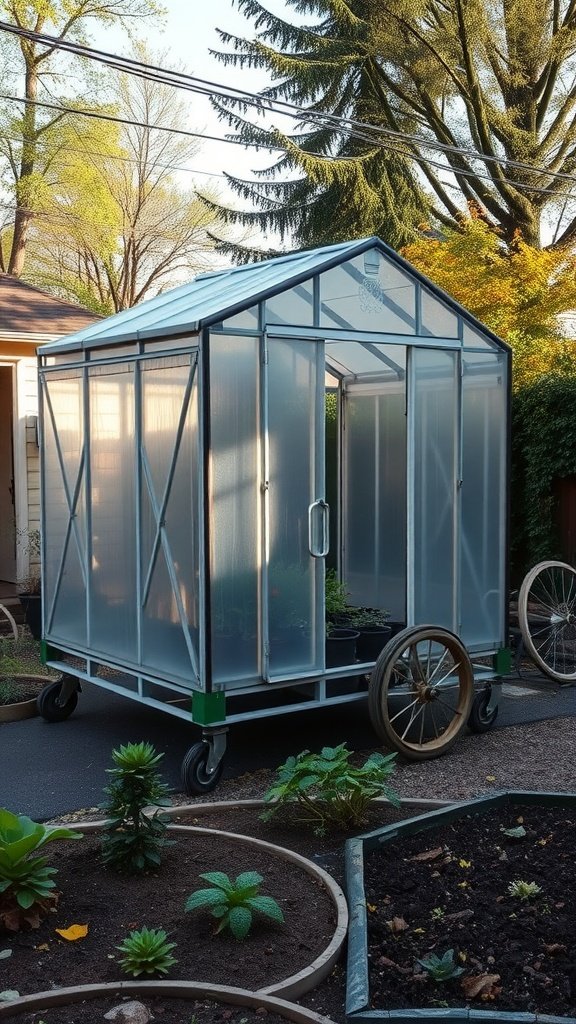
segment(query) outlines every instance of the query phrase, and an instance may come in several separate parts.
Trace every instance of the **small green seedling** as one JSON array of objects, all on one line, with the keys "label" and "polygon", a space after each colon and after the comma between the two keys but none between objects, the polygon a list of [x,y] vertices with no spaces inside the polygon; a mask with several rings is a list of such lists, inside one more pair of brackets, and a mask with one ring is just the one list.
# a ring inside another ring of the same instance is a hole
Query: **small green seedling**
[{"label": "small green seedling", "polygon": [[536,898],[542,892],[542,888],[535,882],[529,882],[519,879],[510,882],[507,889],[509,895],[524,901]]},{"label": "small green seedling", "polygon": [[178,961],[170,954],[176,944],[167,941],[167,933],[162,929],[150,929],[144,927],[140,930],[132,931],[117,948],[124,956],[118,961],[123,973],[136,977],[143,975],[167,974],[169,969]]},{"label": "small green seedling", "polygon": [[443,908],[440,907],[436,907],[431,910],[430,915],[431,920],[442,920],[445,916],[445,912]]},{"label": "small green seedling", "polygon": [[521,839],[525,837],[527,833],[525,827],[521,825],[520,826],[507,829],[500,825],[500,830],[506,837],[514,839]]},{"label": "small green seedling", "polygon": [[428,957],[424,959],[418,959],[417,962],[422,966],[435,982],[440,983],[457,977],[462,974],[464,969],[456,964],[454,960],[454,949],[448,949],[441,958],[433,953]]},{"label": "small green seedling", "polygon": [[185,911],[191,911],[203,908],[209,909],[212,915],[220,921],[216,931],[216,935],[228,927],[237,939],[244,939],[250,931],[254,911],[278,923],[283,923],[284,917],[281,909],[276,901],[271,897],[258,895],[258,891],[263,879],[256,871],[244,872],[237,876],[233,884],[226,873],[216,871],[202,874],[199,877],[211,883],[212,888],[198,889],[190,895],[185,905]]}]

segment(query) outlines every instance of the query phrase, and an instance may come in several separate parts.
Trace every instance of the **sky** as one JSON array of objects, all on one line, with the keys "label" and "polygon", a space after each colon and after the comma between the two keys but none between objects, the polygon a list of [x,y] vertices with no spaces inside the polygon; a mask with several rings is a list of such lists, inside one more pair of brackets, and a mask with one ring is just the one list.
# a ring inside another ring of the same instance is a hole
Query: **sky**
[{"label": "sky", "polygon": [[[166,64],[167,70],[182,65],[186,72],[204,79],[237,87],[257,91],[269,81],[262,72],[227,68],[209,53],[210,49],[223,49],[215,29],[220,28],[243,37],[253,37],[254,25],[241,14],[232,0],[161,0],[166,11],[162,31],[157,25],[148,27],[144,21],[140,24],[138,33],[153,50],[170,52]],[[224,171],[248,177],[253,167],[267,166],[274,160],[269,154],[259,153],[235,145],[206,141],[191,162],[191,166],[203,173],[196,176],[196,184],[200,189],[207,183],[217,187],[223,195],[233,197],[221,178],[209,178],[208,171],[220,174]],[[187,128],[221,136],[227,133],[228,126],[217,119],[208,99],[183,92],[182,96],[190,103],[190,122]],[[125,35],[107,30],[105,34],[93,36],[93,44],[124,56],[131,56],[131,49]],[[278,14],[286,14],[288,9],[283,0],[263,0],[266,8]]]}]

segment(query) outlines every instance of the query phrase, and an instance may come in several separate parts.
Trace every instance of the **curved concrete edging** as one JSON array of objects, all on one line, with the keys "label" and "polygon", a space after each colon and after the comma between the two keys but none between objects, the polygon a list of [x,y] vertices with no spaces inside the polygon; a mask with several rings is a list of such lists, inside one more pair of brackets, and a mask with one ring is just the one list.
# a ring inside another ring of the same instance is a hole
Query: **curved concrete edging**
[{"label": "curved concrete edging", "polygon": [[[0,705],[0,722],[5,723],[24,720],[29,718],[34,717],[38,714],[37,707],[37,696],[33,698],[7,705]],[[11,676],[15,681],[28,679],[34,682],[40,682],[44,684],[50,680],[48,676],[43,676],[33,673],[18,673]]]},{"label": "curved concrete edging", "polygon": [[[348,905],[343,891],[329,873],[303,856],[288,849],[253,837],[220,830],[184,825],[173,824],[168,826],[169,831],[183,833],[225,837],[257,848],[295,864],[301,868],[318,881],[327,892],[332,901],[337,917],[336,925],[332,938],[327,946],[311,964],[284,980],[257,990],[260,995],[275,995],[298,998],[317,986],[329,974],[339,957],[348,930]],[[71,823],[73,828],[86,833],[97,831],[102,828],[104,821]]]},{"label": "curved concrete edging", "polygon": [[188,982],[152,981],[143,982],[125,981],[124,982],[77,986],[35,993],[0,1005],[0,1020],[18,1016],[30,1012],[106,996],[160,996],[164,998],[198,999],[205,998],[231,1005],[242,1006],[262,1007],[297,1024],[332,1024],[330,1019],[305,1008],[272,996],[231,987]]}]

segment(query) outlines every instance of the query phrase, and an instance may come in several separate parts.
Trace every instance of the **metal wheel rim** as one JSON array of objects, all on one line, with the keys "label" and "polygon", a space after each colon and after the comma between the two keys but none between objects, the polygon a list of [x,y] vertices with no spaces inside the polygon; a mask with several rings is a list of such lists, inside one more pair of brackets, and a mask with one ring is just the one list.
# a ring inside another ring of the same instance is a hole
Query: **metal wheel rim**
[{"label": "metal wheel rim", "polygon": [[535,664],[547,675],[556,681],[565,682],[576,680],[576,570],[566,563],[549,560],[539,563],[525,577],[520,590],[518,602],[518,617],[524,645]]},{"label": "metal wheel rim", "polygon": [[[423,759],[436,757],[451,747],[466,725],[474,694],[473,670],[466,649],[456,635],[439,627],[414,627],[401,634],[385,648],[374,671],[370,693],[370,711],[375,728],[391,747],[408,757]],[[400,710],[394,709],[394,698],[408,698],[408,704]],[[427,723],[432,726],[433,737],[426,739]],[[408,738],[408,734],[415,729],[417,733],[417,742]],[[406,682],[398,682],[401,672]],[[415,669],[414,652],[419,667]],[[451,702],[446,701],[449,693],[452,698]],[[388,702],[392,697],[392,709]]]}]

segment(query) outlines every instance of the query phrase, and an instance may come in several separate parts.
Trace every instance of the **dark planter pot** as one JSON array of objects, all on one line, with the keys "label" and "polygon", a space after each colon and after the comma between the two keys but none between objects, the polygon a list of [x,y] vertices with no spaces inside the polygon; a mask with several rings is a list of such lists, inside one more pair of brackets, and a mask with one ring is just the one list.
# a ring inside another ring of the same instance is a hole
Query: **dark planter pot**
[{"label": "dark planter pot", "polygon": [[356,659],[356,643],[360,634],[357,630],[351,628],[341,627],[336,627],[326,638],[326,668],[355,664]]},{"label": "dark planter pot", "polygon": [[387,624],[391,631],[389,638],[391,638],[395,636],[399,633],[406,628],[406,624],[407,623],[395,620],[390,620]]},{"label": "dark planter pot", "polygon": [[378,626],[376,627],[360,627],[360,634],[356,645],[357,657],[362,662],[376,661],[381,651],[392,635],[392,631],[390,626]]},{"label": "dark planter pot", "polygon": [[40,594],[20,594],[19,599],[22,606],[27,624],[34,639],[38,640],[42,640],[42,599]]}]

